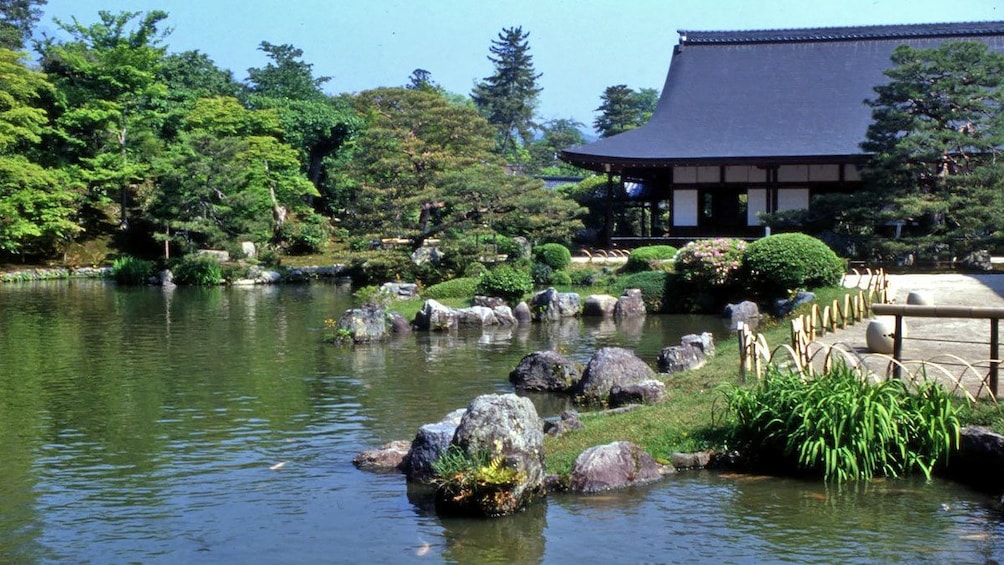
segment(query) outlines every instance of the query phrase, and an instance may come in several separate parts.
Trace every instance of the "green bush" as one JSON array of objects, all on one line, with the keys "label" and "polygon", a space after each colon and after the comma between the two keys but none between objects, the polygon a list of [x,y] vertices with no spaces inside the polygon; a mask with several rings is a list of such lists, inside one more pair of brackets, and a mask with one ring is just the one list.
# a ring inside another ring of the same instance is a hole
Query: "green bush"
[{"label": "green bush", "polygon": [[384,251],[374,251],[360,252],[353,255],[348,266],[350,276],[354,284],[358,285],[379,284],[398,280],[410,281],[414,280],[416,267],[406,252],[392,250]]},{"label": "green bush", "polygon": [[670,275],[664,271],[643,271],[643,272],[626,275],[618,278],[611,289],[620,296],[626,288],[640,288],[648,312],[658,313],[667,310],[668,306],[666,302],[666,288]]},{"label": "green bush", "polygon": [[215,256],[202,254],[193,254],[181,258],[172,268],[174,282],[179,285],[210,286],[219,284],[223,278],[221,264]]},{"label": "green bush", "polygon": [[155,265],[153,262],[144,260],[129,256],[125,256],[114,261],[112,265],[112,276],[117,283],[121,285],[144,285],[148,283],[148,279],[154,274]]},{"label": "green bush", "polygon": [[701,286],[727,286],[733,284],[741,269],[743,255],[747,245],[745,241],[728,238],[709,239],[693,241],[684,246],[675,257],[675,271],[681,276],[683,280]]},{"label": "green bush", "polygon": [[669,260],[673,259],[676,255],[678,250],[674,247],[667,245],[653,245],[636,248],[629,255],[624,267],[624,272],[638,272],[648,270],[653,270],[653,264],[658,261]]},{"label": "green bush", "polygon": [[743,256],[742,265],[742,273],[753,291],[767,297],[783,294],[795,289],[822,286],[831,286],[839,283],[845,269],[845,264],[825,243],[808,235],[797,233],[785,233],[762,238],[749,244]]},{"label": "green bush", "polygon": [[326,249],[330,234],[330,228],[325,217],[315,213],[310,213],[297,218],[292,218],[283,224],[279,232],[279,237],[285,247],[288,254],[293,255],[302,255],[322,252]]},{"label": "green bush", "polygon": [[512,303],[516,303],[533,290],[533,282],[529,272],[510,265],[501,265],[484,273],[477,284],[476,293],[482,295],[500,297]]},{"label": "green bush", "polygon": [[531,277],[534,283],[538,285],[546,285],[551,283],[551,279],[555,271],[547,264],[537,262],[532,265],[531,272]]},{"label": "green bush", "polygon": [[572,280],[570,275],[568,271],[557,271],[552,273],[551,278],[550,276],[549,284],[556,286],[572,286]]},{"label": "green bush", "polygon": [[463,298],[470,298],[475,295],[479,279],[478,277],[463,277],[446,281],[430,286],[423,290],[421,294],[423,298],[430,299]]},{"label": "green bush", "polygon": [[556,243],[548,243],[533,248],[533,257],[534,261],[548,266],[555,271],[560,271],[566,269],[571,263],[571,254],[568,248],[563,245]]},{"label": "green bush", "polygon": [[944,461],[950,451],[958,446],[960,430],[959,409],[954,403],[952,395],[935,382],[922,382],[912,394],[901,380],[868,383],[847,366],[837,366],[829,372],[807,381],[799,374],[781,371],[772,367],[764,378],[750,388],[736,388],[727,393],[728,407],[736,422],[735,439],[741,450],[771,462],[822,474],[828,480],[867,480],[877,474],[895,476],[920,469],[929,479],[935,465]]}]

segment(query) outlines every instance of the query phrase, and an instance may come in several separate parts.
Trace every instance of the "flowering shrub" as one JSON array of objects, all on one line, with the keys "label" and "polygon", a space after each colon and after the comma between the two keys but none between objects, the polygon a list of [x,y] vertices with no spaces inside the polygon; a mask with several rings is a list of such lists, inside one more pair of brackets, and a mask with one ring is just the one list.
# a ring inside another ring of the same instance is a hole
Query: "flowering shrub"
[{"label": "flowering shrub", "polygon": [[676,272],[688,282],[721,286],[731,282],[741,267],[743,254],[747,244],[742,240],[722,238],[717,238],[690,242],[676,253],[675,266]]}]

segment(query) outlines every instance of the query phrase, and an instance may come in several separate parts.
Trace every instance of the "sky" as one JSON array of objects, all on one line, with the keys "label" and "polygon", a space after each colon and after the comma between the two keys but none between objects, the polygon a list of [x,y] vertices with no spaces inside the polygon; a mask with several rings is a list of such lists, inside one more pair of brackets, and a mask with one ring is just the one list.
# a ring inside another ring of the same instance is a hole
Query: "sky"
[{"label": "sky", "polygon": [[529,36],[528,41],[542,91],[537,105],[538,120],[573,119],[591,130],[604,88],[614,85],[662,89],[679,30],[706,31],[1004,20],[1004,0],[435,0],[49,0],[36,30],[59,39],[66,37],[52,19],[96,23],[99,9],[113,12],[163,10],[170,14],[165,23],[174,30],[166,41],[170,52],[199,50],[243,81],[249,68],[265,66],[267,59],[257,46],[263,41],[292,44],[304,51],[303,60],[312,64],[315,75],[333,77],[324,86],[328,93],[358,92],[382,86],[404,86],[415,68],[430,71],[432,80],[452,92],[468,95],[475,84],[494,72],[488,56],[491,43],[504,28],[520,26]]}]

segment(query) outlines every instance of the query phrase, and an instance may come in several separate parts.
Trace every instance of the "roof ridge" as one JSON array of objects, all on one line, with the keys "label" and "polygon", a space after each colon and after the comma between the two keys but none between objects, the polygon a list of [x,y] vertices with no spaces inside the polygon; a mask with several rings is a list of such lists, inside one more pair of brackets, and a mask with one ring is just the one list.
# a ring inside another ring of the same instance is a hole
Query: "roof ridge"
[{"label": "roof ridge", "polygon": [[1004,21],[979,21],[975,22],[954,22],[923,24],[908,24],[799,28],[768,29],[732,31],[701,31],[679,30],[681,44],[765,43],[895,39],[906,38],[999,35],[1004,34]]}]

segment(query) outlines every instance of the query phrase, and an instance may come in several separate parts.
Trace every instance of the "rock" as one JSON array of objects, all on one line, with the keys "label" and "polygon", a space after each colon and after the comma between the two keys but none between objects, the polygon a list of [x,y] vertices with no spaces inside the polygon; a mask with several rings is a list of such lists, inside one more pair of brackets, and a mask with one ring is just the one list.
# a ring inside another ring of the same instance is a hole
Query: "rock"
[{"label": "rock", "polygon": [[223,250],[199,249],[195,254],[209,256],[215,257],[220,263],[230,262],[229,251]]},{"label": "rock", "polygon": [[274,271],[262,271],[255,279],[257,283],[264,284],[274,284],[280,282],[283,276],[278,272]]},{"label": "rock", "polygon": [[703,452],[685,453],[674,453],[670,456],[674,468],[678,469],[703,469],[708,467],[712,459],[712,452],[702,451]]},{"label": "rock", "polygon": [[415,250],[410,256],[411,261],[418,266],[421,266],[430,263],[437,266],[440,263],[444,256],[443,252],[438,247],[422,247]]},{"label": "rock", "polygon": [[968,269],[983,271],[989,271],[993,270],[993,267],[990,253],[986,250],[979,250],[971,253],[961,260],[961,266]]},{"label": "rock", "polygon": [[738,304],[727,304],[723,311],[723,317],[731,320],[731,326],[734,328],[739,321],[750,323],[754,320],[758,320],[760,316],[759,310],[757,304],[751,301],[744,301]]},{"label": "rock", "polygon": [[389,317],[390,332],[394,334],[407,334],[411,332],[411,324],[400,314],[396,312],[389,313]]},{"label": "rock", "polygon": [[432,465],[448,448],[453,439],[456,430],[465,412],[465,409],[458,409],[448,414],[439,422],[422,425],[411,443],[407,456],[402,463],[402,467],[409,481],[420,482],[426,482],[433,476]]},{"label": "rock", "polygon": [[915,305],[932,306],[936,304],[931,293],[924,291],[912,291],[908,293],[906,303],[909,305]]},{"label": "rock", "polygon": [[378,449],[364,451],[353,459],[353,464],[362,470],[380,472],[399,471],[403,469],[403,463],[409,452],[411,443],[402,439],[385,444]]},{"label": "rock", "polygon": [[387,337],[387,319],[386,312],[381,307],[365,306],[363,308],[347,310],[338,321],[338,329],[347,331],[354,343],[363,343],[382,340]]},{"label": "rock", "polygon": [[1004,471],[1004,437],[988,428],[980,426],[968,426],[961,429],[959,450],[952,453],[948,460],[947,475],[974,487],[996,493],[1000,493],[1000,478]]},{"label": "rock", "polygon": [[456,310],[448,307],[432,299],[425,301],[421,310],[416,315],[413,324],[418,330],[447,331],[456,329],[458,325]]},{"label": "rock", "polygon": [[660,373],[666,373],[670,374],[698,368],[705,364],[706,358],[701,349],[687,345],[679,345],[677,346],[670,346],[662,349],[657,359],[658,369]]},{"label": "rock", "polygon": [[690,334],[686,335],[681,338],[681,345],[699,348],[706,357],[711,357],[715,355],[715,347],[713,334],[709,332],[704,332],[699,335],[695,334]]},{"label": "rock", "polygon": [[532,320],[532,313],[528,305],[525,301],[521,301],[513,310],[513,315],[519,324],[529,324]]},{"label": "rock", "polygon": [[562,412],[558,420],[554,421],[545,421],[543,430],[545,434],[556,437],[560,436],[567,432],[585,429],[578,412],[566,410]]},{"label": "rock", "polygon": [[395,298],[403,300],[417,298],[419,293],[418,285],[414,283],[407,283],[387,282],[380,286],[380,291],[386,293]]},{"label": "rock", "polygon": [[521,236],[517,236],[512,238],[513,243],[519,248],[520,258],[528,258],[532,256],[532,245],[528,239]]},{"label": "rock", "polygon": [[492,309],[481,306],[473,306],[456,310],[457,326],[462,327],[483,328],[487,326],[491,326],[496,324],[495,314]]},{"label": "rock", "polygon": [[[878,316],[871,320],[866,328],[866,344],[869,351],[873,353],[878,353],[890,355],[894,353],[895,339],[895,316]],[[903,337],[905,338],[908,333],[905,319],[903,322]]]},{"label": "rock", "polygon": [[556,321],[566,318],[570,318],[578,316],[580,308],[579,295],[575,293],[561,293],[552,287],[534,294],[530,304],[534,319],[538,321]]},{"label": "rock", "polygon": [[787,299],[777,299],[774,303],[774,311],[777,316],[782,317],[788,316],[798,307],[804,304],[809,303],[815,300],[815,294],[811,292],[799,290],[793,298]]},{"label": "rock", "polygon": [[661,478],[664,472],[672,472],[671,467],[665,469],[640,447],[630,442],[616,442],[610,444],[592,447],[582,452],[574,462],[570,478],[570,487],[572,491],[589,493],[621,488],[653,482]]},{"label": "rock", "polygon": [[170,269],[165,269],[159,273],[159,285],[167,287],[171,287],[175,286],[173,279],[173,273]]},{"label": "rock", "polygon": [[514,326],[518,324],[518,320],[514,315],[512,309],[506,305],[502,304],[494,307],[492,310],[494,314],[497,325],[504,326]]},{"label": "rock", "polygon": [[631,404],[658,404],[666,401],[667,397],[665,383],[655,379],[651,379],[635,383],[611,388],[608,403],[610,407],[614,408]]},{"label": "rock", "polygon": [[617,301],[614,312],[615,317],[637,317],[646,315],[646,311],[645,304],[642,297],[642,291],[636,288],[634,289],[626,289],[623,294]]},{"label": "rock", "polygon": [[614,296],[605,294],[599,295],[594,294],[587,297],[583,303],[582,316],[588,316],[609,317],[614,315],[614,310],[618,303],[618,299]]},{"label": "rock", "polygon": [[623,387],[627,385],[655,378],[657,374],[630,350],[613,347],[608,347],[597,350],[584,369],[582,377],[579,381],[571,390],[578,402],[587,403],[602,403],[606,402],[611,389],[616,386]]},{"label": "rock", "polygon": [[477,295],[473,297],[472,305],[477,306],[482,306],[494,309],[500,306],[505,306],[506,304],[505,300],[500,297],[496,297]]},{"label": "rock", "polygon": [[441,513],[493,517],[511,514],[520,510],[544,495],[545,462],[544,457],[542,423],[531,401],[513,394],[477,396],[470,404],[457,429],[452,442],[471,458],[484,454],[492,460],[501,460],[503,468],[516,474],[511,481],[484,484],[479,482],[472,486],[451,482],[440,484],[436,494],[436,510]]},{"label": "rock", "polygon": [[254,242],[248,241],[244,241],[240,243],[242,255],[246,258],[253,259],[257,257],[257,253],[256,248]]},{"label": "rock", "polygon": [[517,390],[526,391],[538,391],[561,392],[569,390],[581,377],[581,368],[577,364],[555,351],[537,351],[524,356],[509,376],[509,380]]}]

